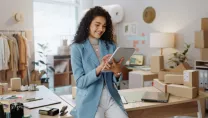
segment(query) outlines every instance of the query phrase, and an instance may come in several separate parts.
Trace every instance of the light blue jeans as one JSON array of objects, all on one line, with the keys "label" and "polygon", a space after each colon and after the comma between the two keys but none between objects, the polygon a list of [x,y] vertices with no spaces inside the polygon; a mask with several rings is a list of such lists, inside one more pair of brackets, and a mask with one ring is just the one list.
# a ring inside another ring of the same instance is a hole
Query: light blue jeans
[{"label": "light blue jeans", "polygon": [[128,118],[128,116],[126,116],[126,115],[117,104],[111,96],[108,90],[106,85],[104,85],[104,86],[101,97],[98,109],[96,113],[95,118]]}]

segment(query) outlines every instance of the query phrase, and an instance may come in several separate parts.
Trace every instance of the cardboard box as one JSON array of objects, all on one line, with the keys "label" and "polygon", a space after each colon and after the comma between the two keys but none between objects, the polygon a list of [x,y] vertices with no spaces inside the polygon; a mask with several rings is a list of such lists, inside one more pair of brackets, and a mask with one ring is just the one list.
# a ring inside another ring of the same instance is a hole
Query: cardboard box
[{"label": "cardboard box", "polygon": [[172,72],[171,70],[165,69],[167,70],[160,71],[158,75],[158,79],[164,81],[165,75],[167,74],[171,74],[182,75],[184,73],[182,72]]},{"label": "cardboard box", "polygon": [[162,56],[153,56],[152,55],[150,64],[151,66],[151,72],[157,73],[161,72],[159,71],[164,69],[164,57]]},{"label": "cardboard box", "polygon": [[201,31],[203,30],[195,32],[195,48],[208,48],[208,31]]},{"label": "cardboard box", "polygon": [[199,86],[199,71],[195,70],[185,70],[184,73],[184,80],[183,78],[184,82],[184,85],[190,87],[196,87],[198,90]]},{"label": "cardboard box", "polygon": [[200,60],[208,60],[208,48],[203,48],[205,49],[200,49]]},{"label": "cardboard box", "polygon": [[75,99],[76,95],[76,91],[77,87],[72,87],[72,98]]},{"label": "cardboard box", "polygon": [[139,88],[144,87],[145,84],[143,84],[147,81],[154,81],[152,80],[158,78],[158,74],[150,72],[151,71],[132,71],[130,72],[129,73],[129,89],[135,88]]},{"label": "cardboard box", "polygon": [[183,75],[170,74],[166,74],[165,76],[165,80],[164,83],[175,84],[180,84],[178,85],[183,84]]},{"label": "cardboard box", "polygon": [[188,87],[183,85],[179,85],[171,84],[169,85],[167,85],[167,92],[175,96],[183,97],[188,98],[194,98],[198,96],[198,89],[195,87]]},{"label": "cardboard box", "polygon": [[182,71],[187,70],[191,69],[190,65],[186,62],[179,64],[178,66],[170,70],[172,72],[184,72]]},{"label": "cardboard box", "polygon": [[153,82],[153,86],[161,91],[166,93],[167,91],[167,84],[163,83],[164,82],[157,79],[154,79]]},{"label": "cardboard box", "polygon": [[71,84],[73,88],[74,86],[75,88],[76,84],[73,74],[71,76]]},{"label": "cardboard box", "polygon": [[11,89],[14,90],[20,90],[21,86],[21,78],[11,78],[10,83],[11,81]]},{"label": "cardboard box", "polygon": [[201,29],[204,30],[208,30],[208,18],[202,18],[201,21]]}]

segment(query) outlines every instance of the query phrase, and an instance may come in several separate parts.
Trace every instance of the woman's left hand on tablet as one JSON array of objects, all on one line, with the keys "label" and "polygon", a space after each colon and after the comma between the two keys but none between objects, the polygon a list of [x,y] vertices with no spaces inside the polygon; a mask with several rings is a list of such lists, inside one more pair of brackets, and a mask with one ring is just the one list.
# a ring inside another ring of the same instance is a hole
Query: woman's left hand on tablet
[{"label": "woman's left hand on tablet", "polygon": [[114,74],[122,72],[121,71],[121,67],[122,67],[121,63],[123,62],[124,58],[121,58],[119,62],[116,62],[114,58],[112,61],[112,64],[108,63],[106,63],[106,65],[105,70],[109,70],[113,72]]}]

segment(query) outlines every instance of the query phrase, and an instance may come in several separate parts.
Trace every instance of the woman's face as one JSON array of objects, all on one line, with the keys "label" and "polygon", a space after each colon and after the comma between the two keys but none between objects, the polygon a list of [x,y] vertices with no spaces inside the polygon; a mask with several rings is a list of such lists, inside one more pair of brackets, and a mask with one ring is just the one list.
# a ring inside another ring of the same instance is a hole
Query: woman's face
[{"label": "woman's face", "polygon": [[100,16],[96,16],[92,21],[90,25],[89,35],[90,37],[98,39],[102,36],[106,29],[106,19],[104,17]]}]

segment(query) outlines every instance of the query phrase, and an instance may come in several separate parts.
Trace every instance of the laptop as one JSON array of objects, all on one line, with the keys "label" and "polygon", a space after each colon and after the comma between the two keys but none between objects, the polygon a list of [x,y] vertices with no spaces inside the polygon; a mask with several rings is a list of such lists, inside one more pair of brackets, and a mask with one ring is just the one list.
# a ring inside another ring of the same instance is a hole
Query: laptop
[{"label": "laptop", "polygon": [[156,102],[167,103],[169,99],[170,94],[169,93],[157,92],[145,92],[141,100],[145,102]]}]

